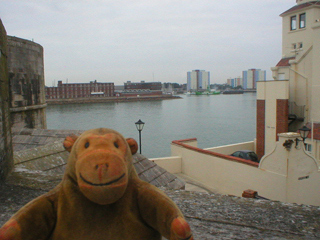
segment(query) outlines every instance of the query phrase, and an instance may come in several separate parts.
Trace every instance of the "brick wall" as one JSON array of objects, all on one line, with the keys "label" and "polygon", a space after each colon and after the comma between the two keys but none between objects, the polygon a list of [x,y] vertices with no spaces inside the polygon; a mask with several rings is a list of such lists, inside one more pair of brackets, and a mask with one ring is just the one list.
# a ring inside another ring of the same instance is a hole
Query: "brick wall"
[{"label": "brick wall", "polygon": [[288,99],[277,99],[276,106],[276,138],[277,142],[279,140],[278,133],[283,133],[288,132],[288,124],[289,106]]},{"label": "brick wall", "polygon": [[258,156],[259,160],[264,155],[265,149],[265,100],[257,100],[257,114],[256,125],[257,129],[256,130],[256,139],[257,143],[256,148],[256,152]]},{"label": "brick wall", "polygon": [[12,168],[13,166],[13,154],[12,147],[11,128],[10,123],[9,100],[9,83],[8,79],[7,58],[7,43],[6,32],[1,20],[0,18],[0,181],[4,180]]},{"label": "brick wall", "polygon": [[142,89],[156,90],[160,90],[162,89],[162,85],[161,82],[140,82],[136,83],[126,82],[128,83],[124,83],[124,89],[128,90],[133,89],[137,89],[135,90]]},{"label": "brick wall", "polygon": [[114,95],[114,83],[102,83],[95,81],[88,83],[73,83],[63,84],[62,81],[58,81],[58,86],[56,87],[45,87],[46,97],[46,99],[69,99],[84,98],[107,97],[113,97]]},{"label": "brick wall", "polygon": [[[320,123],[313,123],[313,139],[318,140],[320,140]],[[311,129],[312,129],[312,123],[309,122],[306,126]],[[311,138],[312,136],[311,131],[308,136],[308,138]]]}]

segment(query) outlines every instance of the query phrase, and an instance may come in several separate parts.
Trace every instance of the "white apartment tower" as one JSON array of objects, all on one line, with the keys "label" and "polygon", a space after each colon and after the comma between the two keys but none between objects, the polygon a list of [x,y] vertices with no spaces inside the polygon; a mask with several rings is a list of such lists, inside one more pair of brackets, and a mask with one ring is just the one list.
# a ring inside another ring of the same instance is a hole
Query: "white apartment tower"
[{"label": "white apartment tower", "polygon": [[282,57],[276,66],[271,68],[274,81],[265,81],[257,82],[257,152],[260,157],[274,149],[275,143],[278,137],[277,133],[290,132],[296,132],[304,125],[311,129],[311,132],[306,140],[308,145],[308,149],[315,158],[319,161],[320,157],[320,54],[320,1],[297,0],[296,5],[281,14],[282,20]]},{"label": "white apartment tower", "polygon": [[204,70],[192,70],[192,72],[187,72],[187,91],[198,91],[207,90],[208,87],[210,87],[210,72],[208,72]]},{"label": "white apartment tower", "polygon": [[234,88],[240,86],[244,87],[243,86],[243,79],[239,77],[237,78],[231,78],[227,79],[227,84]]},{"label": "white apartment tower", "polygon": [[256,89],[256,82],[259,81],[265,81],[266,79],[266,72],[265,70],[257,69],[248,69],[250,70],[243,71],[243,89]]}]

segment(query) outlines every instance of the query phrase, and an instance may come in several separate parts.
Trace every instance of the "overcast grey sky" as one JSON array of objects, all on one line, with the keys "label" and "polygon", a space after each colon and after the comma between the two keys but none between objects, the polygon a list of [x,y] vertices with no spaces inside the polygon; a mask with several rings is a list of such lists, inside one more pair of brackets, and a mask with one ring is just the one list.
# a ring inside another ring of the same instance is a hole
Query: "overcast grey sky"
[{"label": "overcast grey sky", "polygon": [[52,86],[54,81],[61,80],[71,82],[86,82],[94,80],[101,82],[114,82],[117,86],[127,81],[154,81],[186,83],[187,70],[202,69],[211,72],[211,83],[225,83],[227,79],[242,76],[242,71],[252,68],[259,68],[267,71],[267,79],[271,78],[270,67],[275,66],[281,57],[281,31],[282,19],[278,15],[296,4],[295,0],[196,0],[58,0],[0,0],[0,17],[9,35],[35,41],[44,47],[45,61],[45,77],[47,86]]}]

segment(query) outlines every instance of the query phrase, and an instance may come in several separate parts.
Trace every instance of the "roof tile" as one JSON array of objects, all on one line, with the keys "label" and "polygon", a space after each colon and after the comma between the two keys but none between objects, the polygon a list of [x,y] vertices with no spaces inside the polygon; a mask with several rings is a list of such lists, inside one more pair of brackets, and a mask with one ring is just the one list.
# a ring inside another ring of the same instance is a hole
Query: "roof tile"
[{"label": "roof tile", "polygon": [[291,57],[289,58],[284,58],[279,61],[276,66],[279,67],[286,66],[290,66],[289,61],[293,59],[295,59],[295,57]]},{"label": "roof tile", "polygon": [[297,5],[289,9],[281,14],[279,15],[282,16],[283,16],[289,13],[304,9],[305,8],[309,7],[313,5],[315,5],[320,6],[320,2],[318,1],[312,1],[310,2],[309,2]]},{"label": "roof tile", "polygon": [[[65,137],[72,134],[79,135],[84,131],[60,130],[45,130],[47,129],[35,130],[24,129],[17,134],[13,136],[14,156],[15,163],[19,170],[24,169],[27,171],[39,171],[48,174],[54,174],[54,183],[63,177],[62,176],[69,154],[63,147],[62,143]],[[164,169],[160,167],[155,163],[151,161],[141,154],[136,153],[133,157],[133,163],[140,178],[145,181],[152,183],[158,187],[163,186],[172,189],[181,189],[185,187],[185,182],[181,180],[176,176],[168,172]]]}]

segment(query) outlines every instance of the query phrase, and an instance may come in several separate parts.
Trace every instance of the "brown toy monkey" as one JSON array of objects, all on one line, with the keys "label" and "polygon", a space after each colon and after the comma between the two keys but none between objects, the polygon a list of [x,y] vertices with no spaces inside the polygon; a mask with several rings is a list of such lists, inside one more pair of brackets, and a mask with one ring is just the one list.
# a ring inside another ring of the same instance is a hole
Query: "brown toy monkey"
[{"label": "brown toy monkey", "polygon": [[70,153],[62,182],[55,188],[46,194],[35,199],[18,211],[0,230],[0,240],[37,240],[42,239],[61,240],[160,240],[162,236],[171,240],[193,240],[190,228],[177,206],[165,195],[152,185],[139,179],[132,162],[132,151],[137,151],[137,143],[132,139],[125,140],[123,136],[113,130],[102,128],[86,131],[78,137],[67,137],[63,144]]}]

